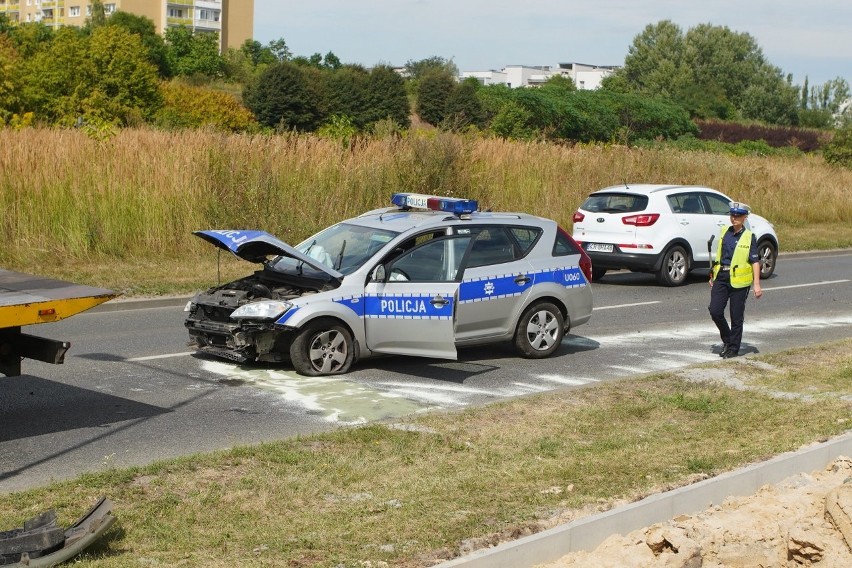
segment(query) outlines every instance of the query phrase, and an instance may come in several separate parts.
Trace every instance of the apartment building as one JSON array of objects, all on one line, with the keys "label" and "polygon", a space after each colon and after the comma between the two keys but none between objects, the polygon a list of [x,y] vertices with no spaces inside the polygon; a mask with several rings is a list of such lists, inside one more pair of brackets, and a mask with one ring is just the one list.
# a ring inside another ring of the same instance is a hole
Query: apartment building
[{"label": "apartment building", "polygon": [[[146,17],[152,20],[158,33],[162,34],[167,27],[184,25],[198,32],[215,32],[219,34],[221,50],[240,47],[245,41],[253,37],[254,0],[108,0],[102,2],[107,16],[119,10]],[[0,13],[5,13],[9,20],[16,23],[39,22],[49,26],[82,26],[92,14],[92,2],[88,0],[0,0]]]},{"label": "apartment building", "polygon": [[513,88],[522,87],[535,87],[541,85],[554,75],[560,75],[572,79],[579,90],[593,90],[599,88],[603,79],[614,72],[619,66],[605,66],[576,63],[558,63],[555,67],[544,66],[508,65],[499,71],[494,70],[486,71],[466,71],[461,73],[461,79],[472,77],[487,85],[502,84]]}]

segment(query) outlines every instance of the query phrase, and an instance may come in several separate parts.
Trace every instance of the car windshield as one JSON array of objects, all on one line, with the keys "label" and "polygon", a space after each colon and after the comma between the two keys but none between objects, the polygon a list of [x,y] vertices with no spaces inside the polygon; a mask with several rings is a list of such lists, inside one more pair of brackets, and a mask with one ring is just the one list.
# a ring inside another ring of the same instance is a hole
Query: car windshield
[{"label": "car windshield", "polygon": [[[339,223],[320,232],[294,247],[300,252],[316,260],[320,263],[345,275],[355,272],[380,249],[398,234],[393,231],[344,223]],[[269,267],[274,270],[290,272],[294,267],[301,270],[300,261],[287,256],[282,256],[273,260]]]},{"label": "car windshield", "polygon": [[648,196],[626,193],[602,193],[589,196],[580,208],[589,212],[600,213],[614,213],[637,212],[645,210],[648,204]]}]

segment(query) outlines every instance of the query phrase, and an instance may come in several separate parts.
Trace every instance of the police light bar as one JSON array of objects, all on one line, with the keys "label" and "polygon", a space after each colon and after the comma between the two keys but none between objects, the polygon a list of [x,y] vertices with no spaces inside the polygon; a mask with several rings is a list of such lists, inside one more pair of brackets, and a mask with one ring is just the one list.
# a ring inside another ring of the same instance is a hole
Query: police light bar
[{"label": "police light bar", "polygon": [[409,193],[397,193],[392,196],[392,203],[397,206],[403,209],[417,208],[418,209],[426,209],[451,213],[455,215],[468,215],[478,210],[478,202],[474,200]]}]

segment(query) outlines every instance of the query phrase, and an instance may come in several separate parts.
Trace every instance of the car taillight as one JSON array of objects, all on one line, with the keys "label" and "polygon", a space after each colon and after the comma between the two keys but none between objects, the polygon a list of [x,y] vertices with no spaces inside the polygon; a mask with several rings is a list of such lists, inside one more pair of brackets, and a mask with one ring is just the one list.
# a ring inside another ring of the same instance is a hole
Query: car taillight
[{"label": "car taillight", "polygon": [[573,223],[578,223],[583,221],[585,217],[585,215],[579,211],[576,211],[573,215],[572,219]]},{"label": "car taillight", "polygon": [[659,219],[660,215],[655,213],[649,214],[640,214],[628,216],[622,218],[622,223],[626,225],[643,226],[651,226]]},{"label": "car taillight", "polygon": [[580,247],[580,256],[581,254],[579,265],[581,270],[585,276],[588,282],[592,282],[592,263],[591,259],[585,251]]},{"label": "car taillight", "polygon": [[580,256],[579,267],[590,284],[592,280],[592,262],[589,256],[577,242],[565,230],[558,226],[558,230],[564,238],[574,244]]}]

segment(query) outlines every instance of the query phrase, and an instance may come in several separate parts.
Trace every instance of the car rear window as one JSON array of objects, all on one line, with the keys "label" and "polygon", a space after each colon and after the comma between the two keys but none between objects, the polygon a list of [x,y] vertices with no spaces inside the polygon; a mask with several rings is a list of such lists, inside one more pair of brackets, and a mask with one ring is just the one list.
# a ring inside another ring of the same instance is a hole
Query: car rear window
[{"label": "car rear window", "polygon": [[582,205],[581,209],[591,212],[600,213],[620,213],[639,212],[645,210],[648,204],[648,197],[644,195],[640,195],[627,193],[602,193],[590,195]]}]

